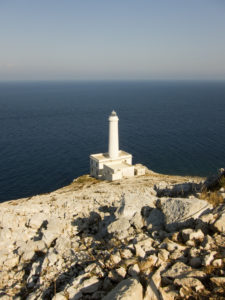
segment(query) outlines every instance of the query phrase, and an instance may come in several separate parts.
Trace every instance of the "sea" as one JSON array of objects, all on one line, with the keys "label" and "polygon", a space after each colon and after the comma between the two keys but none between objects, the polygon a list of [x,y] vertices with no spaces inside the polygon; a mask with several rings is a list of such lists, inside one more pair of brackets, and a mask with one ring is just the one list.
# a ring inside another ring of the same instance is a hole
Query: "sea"
[{"label": "sea", "polygon": [[167,174],[201,176],[208,176],[216,172],[218,168],[225,167],[225,81],[219,81],[71,81],[39,82],[0,82],[0,202],[50,192],[69,184],[77,177],[89,173],[89,155],[94,153],[107,152],[108,144],[108,117],[112,110],[116,111],[119,117],[119,130],[120,148],[132,154],[134,163],[141,163],[156,172]]}]

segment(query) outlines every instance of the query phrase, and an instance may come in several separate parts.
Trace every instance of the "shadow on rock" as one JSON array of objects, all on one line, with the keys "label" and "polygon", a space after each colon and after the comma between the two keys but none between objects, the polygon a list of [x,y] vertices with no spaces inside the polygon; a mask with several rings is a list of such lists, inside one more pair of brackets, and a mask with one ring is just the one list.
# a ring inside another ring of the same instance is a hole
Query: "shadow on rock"
[{"label": "shadow on rock", "polygon": [[187,182],[189,183],[185,183],[173,185],[167,185],[162,187],[160,186],[155,186],[155,189],[158,197],[184,197],[184,198],[190,195],[194,195],[199,192],[200,192],[202,188],[202,184],[201,183]]},{"label": "shadow on rock", "polygon": [[72,225],[76,227],[79,236],[80,236],[84,237],[89,235],[93,236],[96,240],[100,240],[107,237],[109,240],[111,236],[108,231],[108,227],[111,223],[115,221],[116,218],[114,212],[115,214],[116,208],[114,207],[102,206],[99,208],[99,212],[104,212],[104,216],[103,220],[100,214],[94,211],[90,212],[89,216],[83,218],[79,217],[72,222]]}]

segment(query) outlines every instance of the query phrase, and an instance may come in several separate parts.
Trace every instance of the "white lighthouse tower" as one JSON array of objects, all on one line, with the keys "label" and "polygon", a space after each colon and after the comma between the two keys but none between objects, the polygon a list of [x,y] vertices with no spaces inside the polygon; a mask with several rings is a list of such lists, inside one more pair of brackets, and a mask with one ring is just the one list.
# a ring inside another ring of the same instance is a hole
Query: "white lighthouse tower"
[{"label": "white lighthouse tower", "polygon": [[118,127],[118,123],[119,119],[114,109],[109,117],[109,140],[108,153],[110,158],[113,159],[117,158],[119,154],[119,146]]},{"label": "white lighthouse tower", "polygon": [[102,153],[94,154],[90,155],[90,175],[97,178],[108,180],[112,181],[121,179],[125,177],[131,177],[135,174],[139,175],[143,175],[144,170],[143,167],[140,174],[140,168],[136,168],[136,167],[132,165],[132,155],[122,150],[119,150],[119,136],[118,123],[119,119],[114,109],[109,117],[109,136],[108,153]]}]

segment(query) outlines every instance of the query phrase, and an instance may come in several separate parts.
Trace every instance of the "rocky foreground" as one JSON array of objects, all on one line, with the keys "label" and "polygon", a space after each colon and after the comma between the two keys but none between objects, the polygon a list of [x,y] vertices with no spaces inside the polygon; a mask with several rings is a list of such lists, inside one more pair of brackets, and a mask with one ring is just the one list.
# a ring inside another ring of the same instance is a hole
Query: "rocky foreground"
[{"label": "rocky foreground", "polygon": [[[82,176],[66,187],[51,193],[8,202],[0,204],[0,299],[58,299],[103,299],[107,300],[122,299],[146,300],[155,299],[225,299],[225,202],[215,206],[200,198],[204,179],[161,175],[148,171],[146,175],[115,182],[98,181],[88,176]],[[220,198],[225,199],[224,189],[220,189]]]}]

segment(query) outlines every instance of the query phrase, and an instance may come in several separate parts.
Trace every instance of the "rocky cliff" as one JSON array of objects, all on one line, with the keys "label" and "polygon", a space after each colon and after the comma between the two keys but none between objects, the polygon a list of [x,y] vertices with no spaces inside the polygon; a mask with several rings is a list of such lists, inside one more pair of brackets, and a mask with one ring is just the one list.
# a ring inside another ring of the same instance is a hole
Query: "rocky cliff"
[{"label": "rocky cliff", "polygon": [[[163,175],[148,171],[146,175],[115,182],[98,181],[88,176],[82,176],[68,186],[51,193],[7,202],[0,204],[0,299],[7,299],[110,299],[146,299],[225,299],[225,206],[223,202],[214,207],[208,201],[200,199],[204,180],[200,178],[183,177]],[[224,190],[220,189],[220,197],[224,198]]]}]

